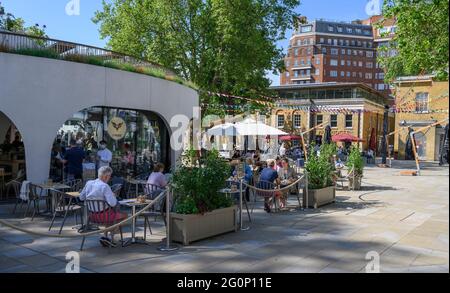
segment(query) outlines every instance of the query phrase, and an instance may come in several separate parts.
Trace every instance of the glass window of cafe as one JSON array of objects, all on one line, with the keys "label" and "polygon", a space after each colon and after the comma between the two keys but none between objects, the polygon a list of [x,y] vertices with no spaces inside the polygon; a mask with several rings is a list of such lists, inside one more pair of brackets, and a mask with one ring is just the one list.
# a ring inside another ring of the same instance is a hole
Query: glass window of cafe
[{"label": "glass window of cafe", "polygon": [[[20,181],[25,179],[25,150],[22,135],[11,120],[4,114],[0,110],[0,200],[8,198],[8,196],[13,196],[13,194],[6,194],[7,189],[5,188],[5,184],[11,180],[18,180]],[[2,194],[2,188],[4,193]]]},{"label": "glass window of cafe", "polygon": [[84,150],[86,154],[85,165],[89,164],[98,169],[97,158],[98,144],[103,140],[107,142],[107,147],[113,154],[111,165],[115,176],[128,177],[149,174],[153,169],[154,164],[161,162],[169,169],[171,165],[170,150],[170,135],[164,121],[155,113],[148,111],[141,111],[102,107],[94,107],[78,112],[65,122],[58,132],[52,149],[51,178],[60,178],[62,174],[62,166],[58,160],[59,156],[64,156],[64,151],[70,144],[70,140],[75,140]]}]

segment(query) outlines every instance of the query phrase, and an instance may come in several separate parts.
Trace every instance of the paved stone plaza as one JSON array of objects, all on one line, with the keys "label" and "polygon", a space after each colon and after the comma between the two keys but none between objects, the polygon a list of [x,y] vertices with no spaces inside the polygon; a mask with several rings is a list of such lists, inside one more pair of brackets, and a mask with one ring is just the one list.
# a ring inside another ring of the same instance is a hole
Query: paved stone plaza
[{"label": "paved stone plaza", "polygon": [[[393,169],[366,168],[362,191],[337,191],[338,203],[316,210],[296,210],[275,214],[267,214],[260,208],[255,209],[251,230],[223,235],[209,240],[201,241],[172,253],[164,253],[157,250],[164,233],[164,226],[161,220],[153,224],[152,246],[139,245],[109,249],[100,247],[97,236],[90,237],[86,242],[84,250],[81,254],[81,272],[149,272],[296,272],[326,273],[343,272],[366,272],[366,256],[370,251],[380,254],[380,272],[449,272],[449,168],[429,163],[425,164],[421,177],[407,177],[399,175],[399,171],[415,167],[411,162],[396,162]],[[54,239],[34,237],[0,226],[0,272],[65,272],[67,251],[78,251],[81,239]],[[43,232],[48,231],[49,221],[38,217],[33,223],[28,219],[11,219],[11,205],[0,206],[0,214],[3,219],[8,218],[14,223]],[[68,221],[66,231],[71,231],[74,221]],[[296,204],[294,198],[290,204]]]}]

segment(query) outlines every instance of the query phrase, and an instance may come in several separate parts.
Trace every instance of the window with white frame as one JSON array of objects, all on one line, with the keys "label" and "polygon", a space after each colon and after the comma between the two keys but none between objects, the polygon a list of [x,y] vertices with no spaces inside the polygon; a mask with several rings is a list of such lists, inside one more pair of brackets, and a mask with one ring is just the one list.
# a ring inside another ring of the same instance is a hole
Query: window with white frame
[{"label": "window with white frame", "polygon": [[295,128],[301,128],[301,115],[299,114],[294,114],[294,116],[293,123]]},{"label": "window with white frame", "polygon": [[338,76],[338,72],[334,70],[333,70],[331,71],[330,72],[330,77],[337,77]]},{"label": "window with white frame", "polygon": [[338,55],[339,54],[339,50],[335,48],[332,48],[331,51],[331,55]]},{"label": "window with white frame", "polygon": [[353,126],[353,115],[349,114],[350,115],[346,115],[345,118],[345,127],[348,128],[352,128]]},{"label": "window with white frame", "polygon": [[366,68],[371,68],[369,69],[373,68],[373,62],[366,62]]},{"label": "window with white frame", "polygon": [[374,56],[374,52],[372,51],[366,51],[366,56],[369,58],[373,58]]},{"label": "window with white frame", "polygon": [[316,115],[316,126],[322,124],[323,122],[323,115],[319,114],[320,115]]},{"label": "window with white frame", "polygon": [[332,115],[330,115],[330,124],[332,128],[337,128],[338,126],[338,115],[334,114]]},{"label": "window with white frame", "polygon": [[285,122],[285,116],[281,114],[277,115],[277,127],[280,128],[284,128]]},{"label": "window with white frame", "polygon": [[335,59],[331,59],[330,62],[330,66],[338,66],[338,60]]},{"label": "window with white frame", "polygon": [[415,104],[416,102],[416,111],[419,112],[426,112],[430,109],[428,109],[429,99],[428,100],[429,94],[424,92],[419,92],[421,93],[416,93]]}]

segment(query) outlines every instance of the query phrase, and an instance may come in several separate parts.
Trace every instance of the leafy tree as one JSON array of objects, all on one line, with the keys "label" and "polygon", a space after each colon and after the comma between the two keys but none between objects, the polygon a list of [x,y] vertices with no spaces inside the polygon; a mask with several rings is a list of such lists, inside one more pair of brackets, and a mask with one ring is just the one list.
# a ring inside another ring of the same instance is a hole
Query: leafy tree
[{"label": "leafy tree", "polygon": [[[285,31],[293,25],[293,8],[299,5],[299,0],[139,0],[113,0],[109,2],[103,1],[103,11],[97,11],[93,19],[94,23],[99,24],[102,38],[109,38],[108,44],[114,50],[153,60],[173,70],[179,75],[196,83],[202,90],[218,92],[254,98],[268,93],[269,80],[265,77],[267,71],[280,71],[283,67],[282,59],[283,53],[276,45],[277,41],[285,38]],[[202,98],[204,102],[215,104],[228,103],[235,105],[235,101],[203,95]]]},{"label": "leafy tree", "polygon": [[423,73],[436,73],[439,79],[448,79],[449,57],[449,0],[386,0],[383,9],[383,14],[388,18],[395,18],[397,23],[397,28],[396,35],[387,47],[381,49],[382,51],[397,50],[397,56],[390,56],[387,54],[380,58],[380,62],[387,70],[386,81],[390,83],[395,80],[398,76],[407,75],[417,75]]},{"label": "leafy tree", "polygon": [[38,23],[33,26],[25,27],[25,21],[21,18],[16,18],[12,13],[7,13],[1,2],[0,3],[0,29],[18,33],[24,33],[32,36],[41,37],[47,37],[45,32],[46,26],[44,25],[41,27]]}]

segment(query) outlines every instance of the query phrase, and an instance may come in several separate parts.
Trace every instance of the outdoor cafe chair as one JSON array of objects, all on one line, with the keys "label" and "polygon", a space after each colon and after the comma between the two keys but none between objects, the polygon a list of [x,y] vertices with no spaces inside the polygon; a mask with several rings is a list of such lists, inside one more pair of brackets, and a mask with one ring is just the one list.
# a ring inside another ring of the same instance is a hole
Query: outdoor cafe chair
[{"label": "outdoor cafe chair", "polygon": [[[280,192],[276,189],[277,187],[274,183],[266,181],[261,180],[260,179],[255,186],[256,189],[254,189],[255,195],[255,203],[256,205],[257,198],[260,197],[265,198],[263,199],[271,198],[275,209],[277,208],[276,197],[277,192]],[[254,204],[251,211],[251,213],[253,213],[254,208]]]},{"label": "outdoor cafe chair", "polygon": [[83,180],[79,179],[75,179],[73,180],[66,180],[62,183],[65,185],[69,186],[70,188],[69,192],[76,192],[81,191],[81,190],[83,187]]},{"label": "outdoor cafe chair", "polygon": [[7,184],[7,192],[10,193],[8,192],[12,189],[14,193],[15,199],[16,197],[16,202],[13,210],[12,213],[15,214],[17,207],[20,203],[20,208],[22,207],[25,202],[20,198],[20,193],[21,185],[22,183],[18,181],[14,180],[13,180],[8,183]]},{"label": "outdoor cafe chair", "polygon": [[111,189],[114,194],[117,198],[121,198],[121,194],[123,185],[121,184],[115,184],[111,186]]},{"label": "outdoor cafe chair", "polygon": [[348,183],[347,184],[349,191],[351,188],[350,184],[350,180],[349,180],[352,175],[353,171],[353,169],[349,169],[351,170],[348,170],[347,175],[343,176],[338,176],[336,179],[336,185],[337,187],[339,182],[340,184],[342,189],[344,189],[344,183]]},{"label": "outdoor cafe chair", "polygon": [[53,215],[51,223],[49,229],[50,232],[57,216],[62,216],[63,219],[60,228],[59,233],[60,235],[65,224],[67,217],[70,213],[74,215],[76,224],[78,224],[78,214],[82,220],[82,207],[74,202],[74,197],[70,196],[64,192],[56,190],[49,190],[52,196],[53,204]]},{"label": "outdoor cafe chair", "polygon": [[[106,229],[107,228],[123,221],[124,219],[117,218],[116,216],[120,210],[120,205],[116,205],[115,207],[111,207],[105,200],[89,200],[89,199],[83,202],[86,206],[87,216],[87,221],[86,225],[88,228],[90,224],[95,224]],[[121,242],[123,245],[123,233],[122,228],[120,225],[119,228]],[[85,240],[86,237],[83,237],[81,246],[79,251],[82,251],[84,246]],[[111,239],[114,243],[114,231],[109,231]],[[105,232],[105,236],[106,238],[109,232]]]},{"label": "outdoor cafe chair", "polygon": [[[37,212],[39,215],[40,209],[40,201],[43,199],[47,200],[48,198],[47,194],[45,194],[43,189],[37,185],[30,183],[29,185],[28,204],[25,212],[24,217],[26,217],[31,206],[33,204],[32,222]],[[48,202],[47,205],[48,207]]]},{"label": "outdoor cafe chair", "polygon": [[[148,210],[141,214],[140,217],[144,218],[144,240],[146,240],[146,232],[148,227],[150,233],[152,236],[152,231],[149,219],[153,217],[156,222],[158,216],[161,216],[166,224],[165,209],[165,196],[163,196],[164,200],[161,199],[156,203]],[[166,191],[158,186],[151,184],[144,184],[142,187],[148,199],[153,200],[158,197],[161,193]]]}]

